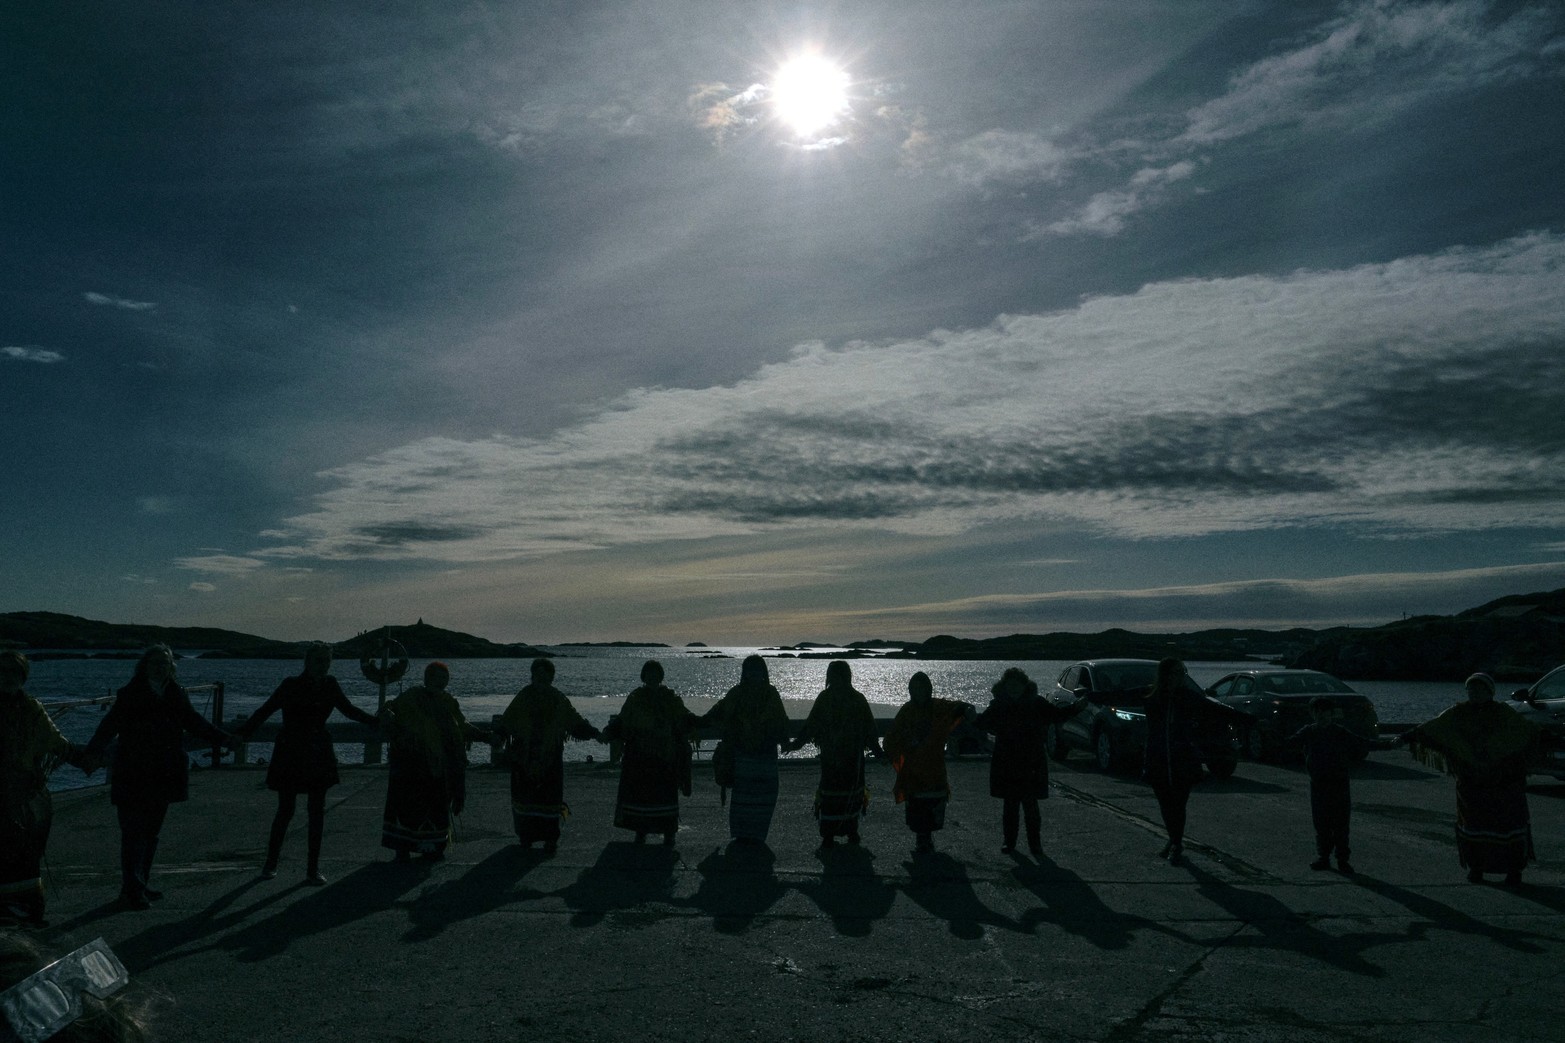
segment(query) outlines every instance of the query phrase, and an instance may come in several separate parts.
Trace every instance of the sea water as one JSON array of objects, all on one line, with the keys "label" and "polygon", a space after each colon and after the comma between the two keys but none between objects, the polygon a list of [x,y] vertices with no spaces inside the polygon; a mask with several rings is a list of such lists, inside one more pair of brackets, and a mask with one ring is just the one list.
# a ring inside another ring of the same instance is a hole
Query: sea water
[{"label": "sea water", "polygon": [[[831,649],[811,649],[806,659],[796,652],[748,647],[698,648],[568,646],[545,649],[557,654],[555,684],[595,727],[604,725],[638,683],[641,663],[654,658],[665,666],[665,680],[695,713],[704,711],[738,681],[742,657],[756,652],[766,657],[771,679],[795,717],[802,717],[823,686]],[[850,660],[855,687],[865,694],[878,716],[889,717],[907,698],[907,679],[920,670],[931,678],[936,696],[985,706],[1003,670],[1015,666],[1025,671],[1047,694],[1069,661],[924,660],[874,657]],[[187,656],[177,663],[178,680],[192,690],[192,703],[206,718],[211,716],[213,692],[203,686],[223,684],[225,726],[255,711],[285,677],[299,672],[303,664],[280,660],[203,659]],[[134,661],[107,659],[45,659],[32,662],[27,693],[47,704],[111,696],[132,677]],[[502,712],[530,675],[528,659],[452,659],[449,691],[457,697],[468,721],[483,725]],[[1351,685],[1374,701],[1381,721],[1413,723],[1426,720],[1463,697],[1461,682],[1358,682]],[[379,687],[364,678],[355,659],[335,661],[332,671],[351,702],[372,714],[378,707]],[[88,706],[59,713],[55,720],[68,739],[87,742],[102,717],[103,707]],[[1193,662],[1187,664],[1192,678],[1204,686],[1234,670],[1265,665],[1257,662]],[[51,776],[51,789],[68,789],[103,782],[102,772],[90,778],[65,765]],[[606,747],[594,742],[571,742],[565,747],[568,761],[605,757]],[[388,700],[420,680],[426,660],[413,660],[404,678],[388,686]],[[337,754],[345,764],[362,759],[362,746],[342,745]],[[269,757],[269,743],[251,744],[251,758]],[[475,761],[486,755],[475,749]]]}]

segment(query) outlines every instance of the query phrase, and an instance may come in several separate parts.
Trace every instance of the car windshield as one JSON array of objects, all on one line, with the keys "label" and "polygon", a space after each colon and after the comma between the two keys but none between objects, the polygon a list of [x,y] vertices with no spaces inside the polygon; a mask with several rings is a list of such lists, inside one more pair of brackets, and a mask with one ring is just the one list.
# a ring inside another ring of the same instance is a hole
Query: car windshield
[{"label": "car windshield", "polygon": [[1098,691],[1123,691],[1148,687],[1154,683],[1156,676],[1156,663],[1127,663],[1123,664],[1100,665],[1093,668],[1094,689]]},{"label": "car windshield", "polygon": [[1534,698],[1539,699],[1551,700],[1565,698],[1565,667],[1562,667],[1545,676],[1539,683],[1534,693]]},{"label": "car windshield", "polygon": [[1337,679],[1324,674],[1270,674],[1258,676],[1258,683],[1263,691],[1279,694],[1350,693],[1354,690]]}]

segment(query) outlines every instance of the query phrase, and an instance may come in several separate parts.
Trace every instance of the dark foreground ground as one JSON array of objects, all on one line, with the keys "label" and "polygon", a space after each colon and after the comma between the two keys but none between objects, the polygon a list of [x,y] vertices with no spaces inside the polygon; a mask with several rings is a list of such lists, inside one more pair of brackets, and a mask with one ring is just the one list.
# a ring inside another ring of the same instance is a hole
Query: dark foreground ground
[{"label": "dark foreground ground", "polygon": [[1193,796],[1187,866],[1171,867],[1154,856],[1163,842],[1152,795],[1141,783],[1099,775],[1078,761],[1056,771],[1054,797],[1044,804],[1045,857],[1012,857],[999,852],[999,804],[987,797],[987,763],[953,764],[954,800],[935,855],[914,857],[883,766],[872,765],[876,797],[863,848],[818,853],[810,811],[814,765],[786,765],[769,854],[726,849],[726,816],[703,772],[674,850],[636,846],[610,825],[617,774],[605,764],[570,767],[567,791],[575,812],[556,858],[523,852],[511,837],[505,777],[486,769],[472,774],[470,808],[446,863],[393,865],[377,842],[384,776],[377,768],[347,768],[328,805],[324,889],[302,886],[302,805],[276,881],[256,876],[273,804],[259,769],[197,772],[190,803],[174,807],[163,837],[156,883],[168,896],[146,913],[117,908],[117,826],[103,790],[61,795],[51,849],[48,944],[62,950],[105,936],[144,992],[156,995],[162,1040],[829,1040],[1256,1040],[1561,1041],[1565,1025],[1565,785],[1535,785],[1529,792],[1540,860],[1519,892],[1465,883],[1453,852],[1451,784],[1396,753],[1374,753],[1355,780],[1355,878],[1312,871],[1306,777],[1298,769],[1244,764],[1229,783],[1205,783]]}]

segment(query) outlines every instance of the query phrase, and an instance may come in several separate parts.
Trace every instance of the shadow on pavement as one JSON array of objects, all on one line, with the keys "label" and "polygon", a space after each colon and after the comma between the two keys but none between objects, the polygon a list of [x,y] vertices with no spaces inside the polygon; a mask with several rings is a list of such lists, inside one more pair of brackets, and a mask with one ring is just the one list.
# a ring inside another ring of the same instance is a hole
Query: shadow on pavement
[{"label": "shadow on pavement", "polygon": [[909,879],[903,890],[911,900],[934,915],[947,921],[952,934],[967,941],[982,938],[985,924],[1023,933],[1026,927],[986,906],[978,899],[964,866],[942,851],[915,855],[904,863]]},{"label": "shadow on pavement", "polygon": [[632,925],[667,915],[652,909],[637,908],[650,903],[671,903],[674,884],[674,869],[682,860],[675,848],[639,845],[628,842],[611,842],[604,847],[596,863],[582,871],[575,881],[557,893],[572,911],[571,925],[579,927],[593,926],[612,914]]},{"label": "shadow on pavement", "polygon": [[415,943],[430,940],[454,923],[484,915],[512,903],[545,896],[543,892],[515,885],[533,869],[547,860],[541,851],[524,849],[520,844],[508,844],[459,875],[423,892],[410,904],[409,915],[413,925],[402,937],[401,941]]},{"label": "shadow on pavement", "polygon": [[[1485,922],[1425,895],[1374,877],[1359,873],[1353,878],[1355,883],[1402,906],[1414,914],[1424,918],[1429,923],[1419,926],[1421,930],[1431,927],[1483,938],[1520,952],[1541,954],[1548,951],[1547,944],[1557,940],[1550,936],[1522,931]],[[1522,897],[1534,897],[1528,893],[1556,889],[1525,888],[1517,894]]]},{"label": "shadow on pavement", "polygon": [[888,915],[895,901],[896,887],[875,873],[874,864],[875,856],[862,847],[850,846],[817,851],[815,857],[823,866],[819,882],[802,881],[794,887],[813,902],[830,918],[838,934],[855,937],[866,937],[871,933],[873,922]]},{"label": "shadow on pavement", "polygon": [[1012,855],[1018,864],[1011,870],[1013,878],[1038,899],[1041,907],[1026,909],[1021,916],[1022,928],[1031,934],[1041,924],[1053,924],[1066,932],[1083,938],[1100,949],[1115,950],[1128,947],[1136,930],[1147,928],[1164,930],[1157,922],[1120,913],[1104,904],[1089,884],[1078,875],[1056,864],[1045,855],[1037,856],[1036,864],[1019,855]]},{"label": "shadow on pavement", "polygon": [[697,865],[701,878],[700,886],[687,903],[713,919],[715,929],[726,934],[741,934],[749,929],[756,918],[764,913],[781,898],[787,889],[775,875],[775,854],[765,844],[749,844],[734,841],[725,848],[715,849]]},{"label": "shadow on pavement", "polygon": [[238,950],[237,960],[254,963],[281,954],[294,940],[336,929],[393,907],[402,895],[425,882],[431,874],[431,863],[415,861],[410,863],[380,862],[367,864],[327,886],[315,889],[267,918],[236,931],[219,942],[216,947]]}]

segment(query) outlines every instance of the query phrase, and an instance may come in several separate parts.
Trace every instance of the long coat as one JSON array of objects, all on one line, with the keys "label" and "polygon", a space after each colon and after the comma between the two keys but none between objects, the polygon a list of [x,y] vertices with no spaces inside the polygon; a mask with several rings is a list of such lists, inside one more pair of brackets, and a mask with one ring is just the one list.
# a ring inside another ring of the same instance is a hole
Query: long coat
[{"label": "long coat", "polygon": [[1047,799],[1049,781],[1047,739],[1048,725],[1066,720],[1078,711],[1079,705],[1057,706],[1045,699],[1032,686],[1017,698],[998,692],[988,707],[975,719],[977,727],[996,736],[990,766],[990,796],[1003,799]]},{"label": "long coat", "polygon": [[93,756],[100,754],[114,738],[120,739],[111,765],[110,794],[113,804],[184,802],[188,797],[189,758],[184,747],[184,735],[187,731],[216,746],[224,743],[229,738],[194,709],[184,688],[169,680],[160,695],[145,679],[137,678],[119,690],[116,698],[88,744]]}]

